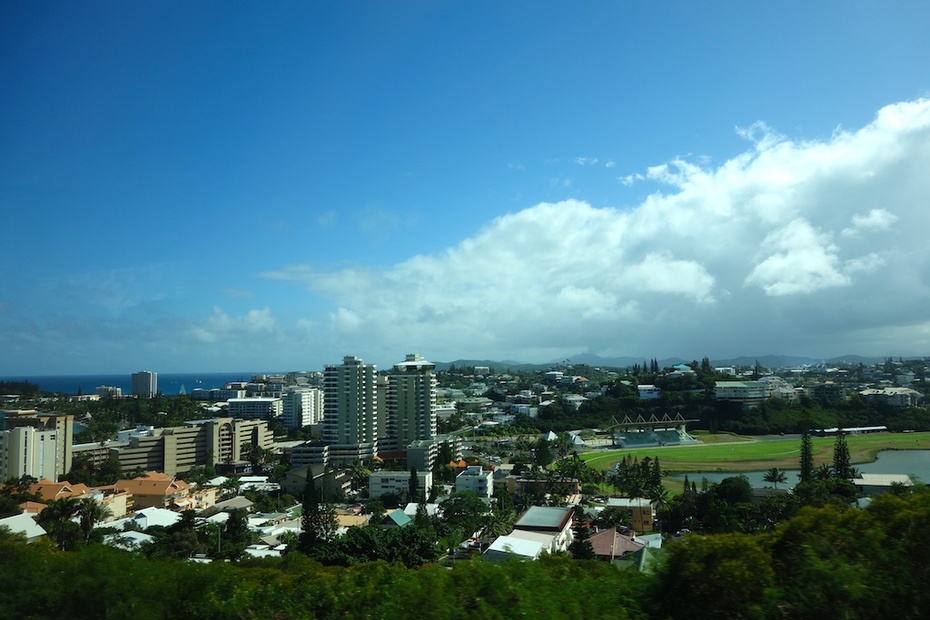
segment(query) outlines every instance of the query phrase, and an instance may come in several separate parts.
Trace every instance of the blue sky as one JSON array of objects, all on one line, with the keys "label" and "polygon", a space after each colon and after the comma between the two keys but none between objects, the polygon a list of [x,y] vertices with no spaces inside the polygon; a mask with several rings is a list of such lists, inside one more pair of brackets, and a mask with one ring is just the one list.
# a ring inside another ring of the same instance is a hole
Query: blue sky
[{"label": "blue sky", "polygon": [[719,358],[741,355],[930,355],[930,203],[930,4],[843,2],[806,3],[314,2],[144,2],[6,3],[0,6],[0,204],[5,225],[0,255],[0,375],[126,372],[147,368],[163,372],[317,369],[350,353],[385,367],[413,351],[437,361],[482,358],[543,362],[585,352],[607,356]]}]

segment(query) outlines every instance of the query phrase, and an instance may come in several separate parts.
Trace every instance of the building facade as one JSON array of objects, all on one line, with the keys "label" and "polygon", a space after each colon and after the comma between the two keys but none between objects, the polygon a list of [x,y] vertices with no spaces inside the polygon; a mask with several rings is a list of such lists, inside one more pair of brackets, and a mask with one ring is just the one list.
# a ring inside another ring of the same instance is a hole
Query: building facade
[{"label": "building facade", "polygon": [[378,454],[378,438],[383,434],[379,423],[376,381],[376,366],[364,364],[363,360],[354,356],[346,356],[341,365],[327,365],[324,370],[323,427],[323,441],[329,445],[329,464],[335,467],[343,466],[356,459],[366,461]]},{"label": "building facade", "polygon": [[153,398],[157,393],[157,373],[149,371],[140,371],[131,375],[131,389],[132,395],[141,398]]},{"label": "building facade", "polygon": [[318,388],[305,386],[291,389],[286,392],[282,398],[282,421],[287,428],[301,428],[321,423],[323,416],[323,392]]},{"label": "building facade", "polygon": [[437,431],[437,422],[436,407],[438,381],[435,374],[435,365],[416,354],[408,354],[403,362],[394,365],[387,378],[386,427],[381,450],[404,450],[410,443],[435,438]]}]

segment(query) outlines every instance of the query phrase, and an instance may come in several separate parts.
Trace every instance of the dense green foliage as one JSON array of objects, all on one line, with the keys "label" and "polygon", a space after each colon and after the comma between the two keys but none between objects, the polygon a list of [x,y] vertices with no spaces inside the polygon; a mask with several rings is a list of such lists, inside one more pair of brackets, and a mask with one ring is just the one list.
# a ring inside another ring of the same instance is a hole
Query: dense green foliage
[{"label": "dense green foliage", "polygon": [[356,564],[348,567],[325,567],[296,552],[278,560],[247,561],[238,564],[216,563],[207,565],[167,560],[150,560],[99,545],[66,554],[43,544],[27,545],[10,538],[0,540],[0,577],[5,585],[0,591],[0,614],[9,618],[167,618],[403,618],[420,617],[457,619],[464,617],[484,618],[590,616],[625,619],[645,618],[638,604],[643,582],[637,575],[621,573],[609,565],[592,562],[577,563],[567,558],[547,558],[540,562],[499,566],[482,562],[460,562],[452,571],[433,564],[412,571],[399,564],[380,562]]},{"label": "dense green foliage", "polygon": [[[144,557],[97,545],[84,545],[69,553],[58,550],[50,540],[27,545],[20,538],[0,533],[0,616],[14,618],[307,618],[512,617],[685,618],[920,618],[930,606],[930,591],[924,586],[930,576],[930,494],[922,488],[907,496],[880,495],[863,511],[834,505],[802,508],[793,518],[766,532],[754,534],[687,535],[666,545],[666,557],[652,576],[623,571],[605,563],[550,556],[536,562],[492,564],[478,560],[458,563],[452,570],[432,564],[409,570],[402,562],[368,562],[326,567],[296,552],[280,559],[204,564]],[[722,493],[738,501],[745,489],[737,483]]]}]

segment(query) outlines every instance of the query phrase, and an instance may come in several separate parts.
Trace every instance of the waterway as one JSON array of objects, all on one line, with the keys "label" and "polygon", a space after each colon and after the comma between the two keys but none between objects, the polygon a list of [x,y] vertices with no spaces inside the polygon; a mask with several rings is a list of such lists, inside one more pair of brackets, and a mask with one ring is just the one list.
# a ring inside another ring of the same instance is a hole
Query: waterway
[{"label": "waterway", "polygon": [[[930,484],[930,450],[884,450],[877,453],[877,458],[874,462],[854,464],[855,468],[861,473],[886,474],[906,474],[916,478],[919,483]],[[687,475],[689,480],[700,486],[702,479],[706,479],[710,483],[717,483],[726,478],[745,474],[754,488],[769,487],[774,486],[763,479],[767,471],[743,472],[739,473],[718,471],[702,473],[692,472]],[[788,484],[780,484],[778,488],[792,488],[798,481],[799,470],[782,470],[788,479]],[[677,474],[674,478],[683,479],[685,474]]]}]

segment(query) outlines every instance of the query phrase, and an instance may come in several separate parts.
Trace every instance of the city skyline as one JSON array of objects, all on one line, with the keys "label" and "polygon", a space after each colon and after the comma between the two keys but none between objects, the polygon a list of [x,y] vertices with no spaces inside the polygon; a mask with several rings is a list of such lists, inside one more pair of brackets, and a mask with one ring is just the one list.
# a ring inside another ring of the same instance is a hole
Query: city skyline
[{"label": "city skyline", "polygon": [[0,377],[116,373],[148,368],[177,373],[257,368],[313,370],[355,354],[385,370],[410,351],[431,360],[490,359],[543,363],[580,355],[695,359],[777,354],[812,357],[930,355],[930,245],[924,237],[930,223],[930,42],[923,32],[930,6],[915,1],[873,6],[833,2],[776,5],[564,6],[556,2],[400,5],[282,3],[267,7],[218,3],[15,5],[0,6],[0,84],[0,203],[9,231],[0,249]]}]

